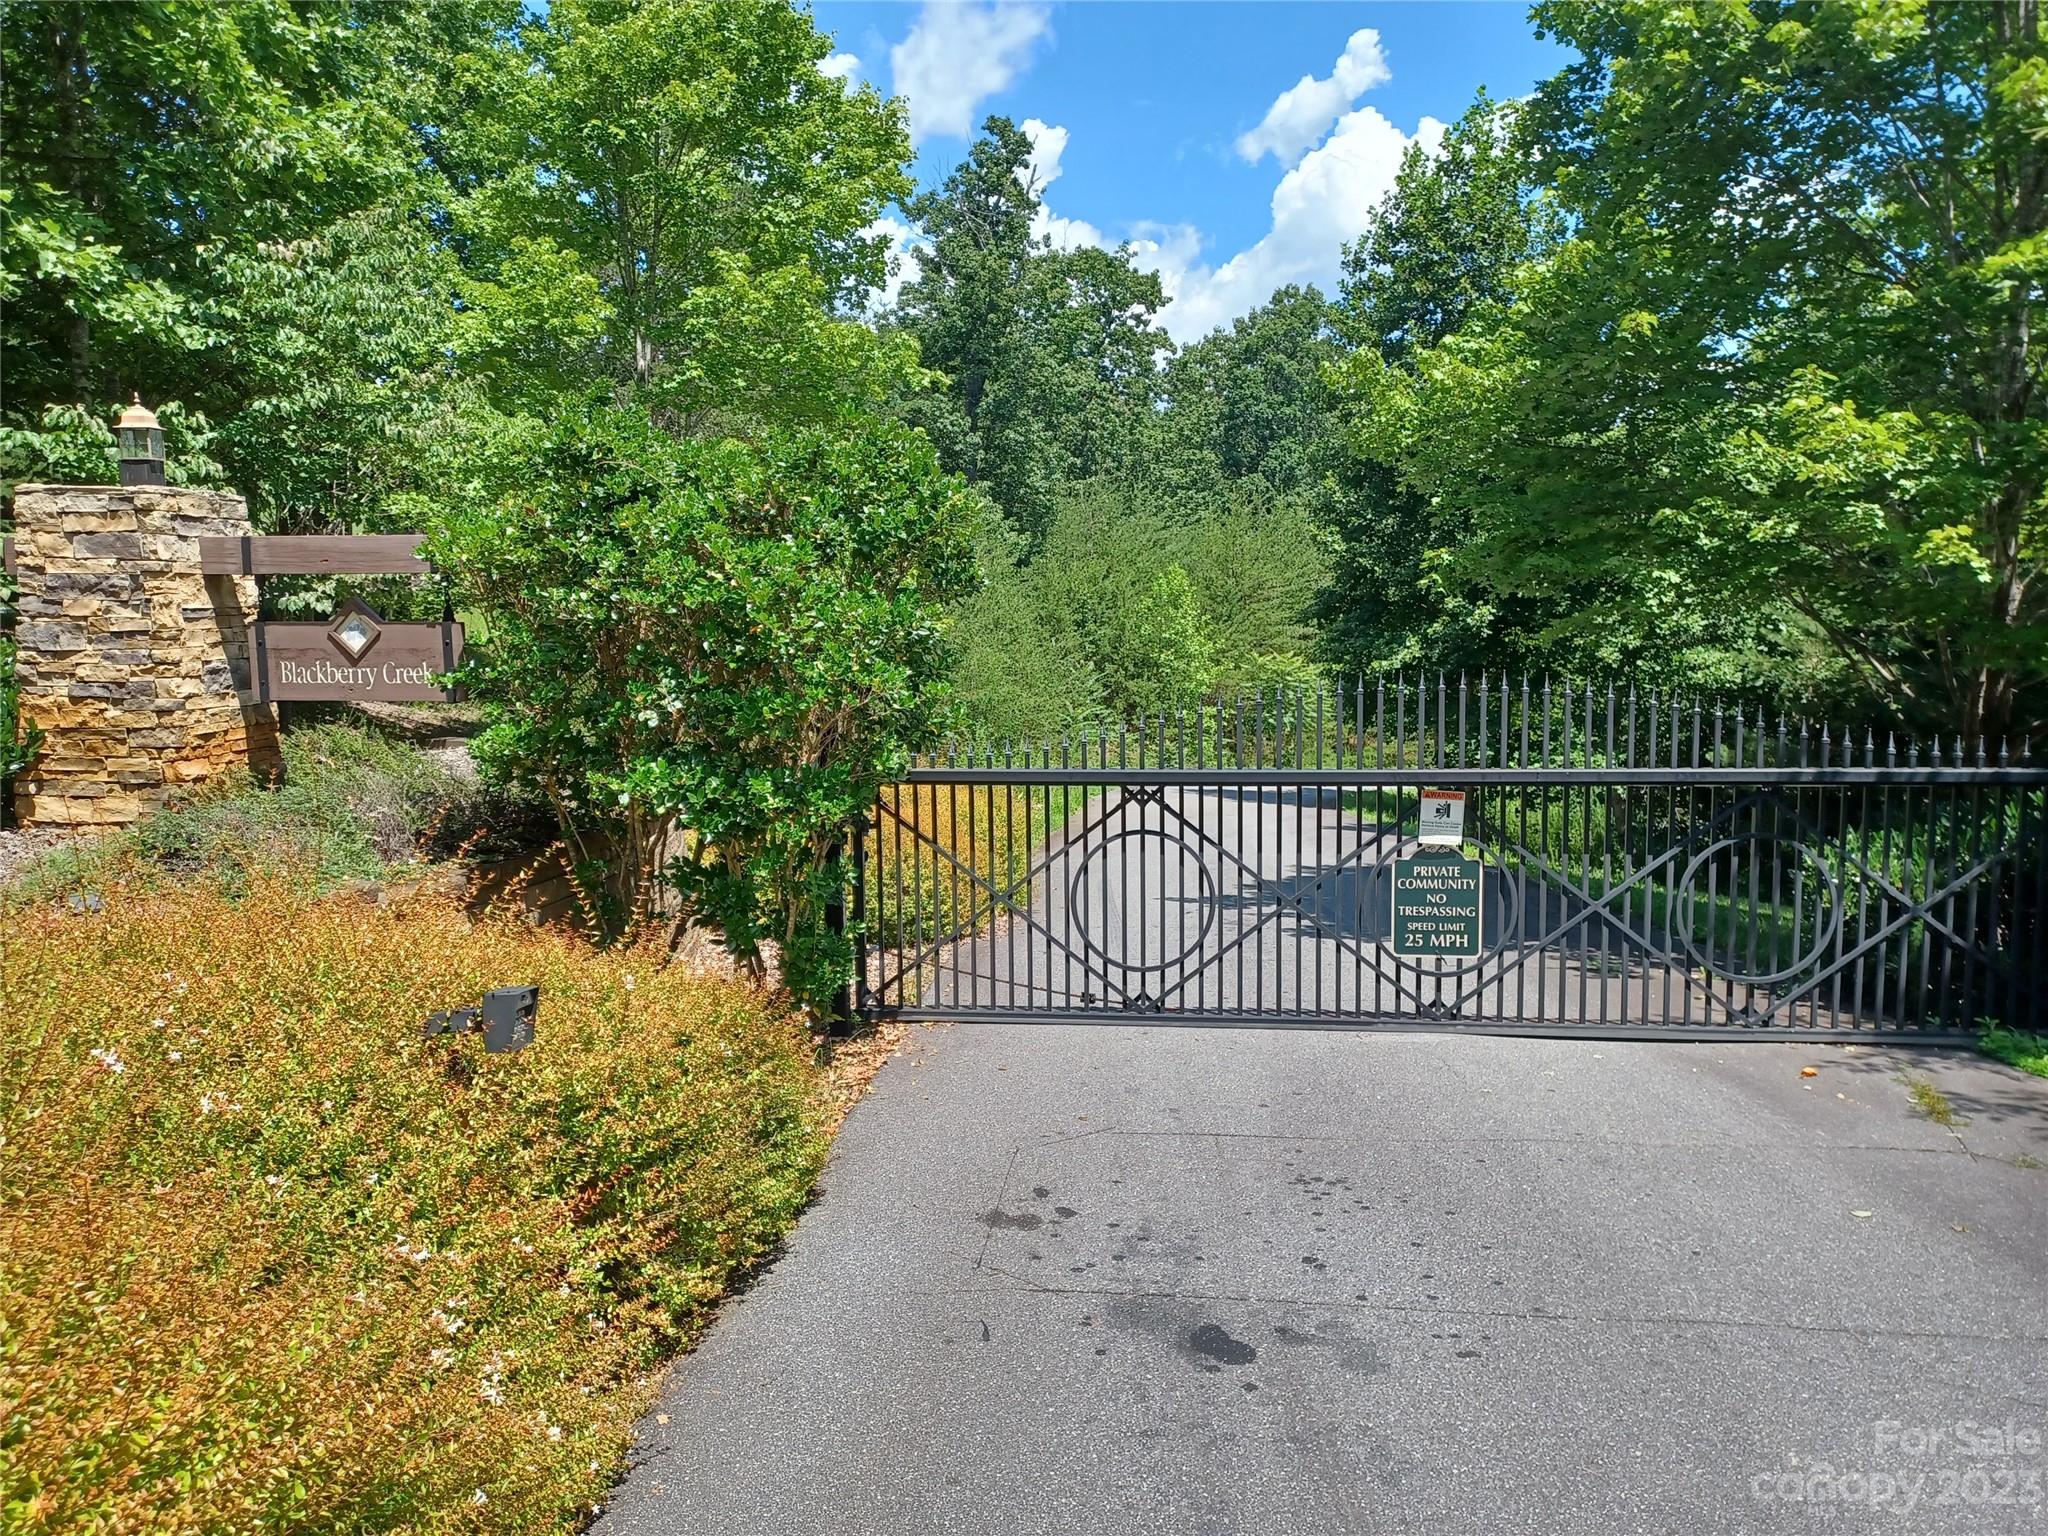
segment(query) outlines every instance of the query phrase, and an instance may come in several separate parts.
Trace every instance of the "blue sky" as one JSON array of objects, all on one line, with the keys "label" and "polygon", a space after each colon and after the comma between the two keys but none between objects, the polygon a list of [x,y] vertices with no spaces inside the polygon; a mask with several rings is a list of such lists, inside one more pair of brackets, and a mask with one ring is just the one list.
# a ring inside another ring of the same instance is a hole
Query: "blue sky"
[{"label": "blue sky", "polygon": [[[1497,100],[1520,95],[1566,62],[1565,50],[1536,38],[1521,3],[1175,3],[934,0],[921,4],[818,0],[813,13],[839,49],[831,65],[908,99],[922,184],[942,181],[988,113],[1005,113],[1033,133],[1047,210],[1042,229],[1061,244],[1134,242],[1141,262],[1159,270],[1173,299],[1162,320],[1183,341],[1240,315],[1284,281],[1334,282],[1341,244],[1361,231],[1412,140],[1430,143],[1484,85]],[[914,252],[915,234],[893,218],[888,231]]]}]

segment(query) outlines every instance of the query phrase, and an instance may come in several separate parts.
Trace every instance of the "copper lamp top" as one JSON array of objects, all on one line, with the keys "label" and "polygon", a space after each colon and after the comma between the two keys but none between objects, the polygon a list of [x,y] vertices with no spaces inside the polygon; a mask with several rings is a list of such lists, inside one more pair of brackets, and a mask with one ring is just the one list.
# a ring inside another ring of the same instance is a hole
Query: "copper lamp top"
[{"label": "copper lamp top", "polygon": [[160,426],[158,419],[152,411],[140,402],[139,392],[134,394],[132,404],[124,409],[117,421],[117,427],[123,429],[154,429]]}]

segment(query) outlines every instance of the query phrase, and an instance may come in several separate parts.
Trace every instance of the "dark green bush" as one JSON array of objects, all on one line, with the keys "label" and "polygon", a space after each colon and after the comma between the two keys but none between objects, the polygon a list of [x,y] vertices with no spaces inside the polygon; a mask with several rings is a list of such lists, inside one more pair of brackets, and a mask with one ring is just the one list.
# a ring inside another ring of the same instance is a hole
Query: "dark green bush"
[{"label": "dark green bush", "polygon": [[743,440],[678,440],[637,410],[593,406],[508,471],[515,489],[499,501],[453,511],[432,539],[431,553],[468,602],[492,615],[492,641],[474,652],[468,678],[491,723],[477,744],[480,759],[506,781],[545,797],[612,930],[632,932],[670,901],[685,919],[715,923],[733,952],[755,963],[773,941],[792,992],[823,1008],[850,972],[850,947],[823,924],[827,899],[840,878],[831,853],[885,780],[937,734],[944,707],[940,607],[973,587],[978,503],[959,480],[941,473],[927,440],[896,423],[871,422]]}]

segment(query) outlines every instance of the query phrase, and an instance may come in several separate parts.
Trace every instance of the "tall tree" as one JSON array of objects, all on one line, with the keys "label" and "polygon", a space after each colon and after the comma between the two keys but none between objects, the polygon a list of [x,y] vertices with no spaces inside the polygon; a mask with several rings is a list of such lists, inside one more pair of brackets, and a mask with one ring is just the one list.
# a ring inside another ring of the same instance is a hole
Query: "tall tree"
[{"label": "tall tree", "polygon": [[1040,205],[1030,172],[1031,142],[1008,119],[991,116],[967,157],[940,186],[905,205],[929,240],[917,253],[918,275],[903,290],[893,323],[916,339],[923,363],[945,377],[944,392],[908,402],[905,412],[931,434],[948,466],[980,484],[1017,527],[1036,536],[1048,526],[1060,485],[1121,467],[1153,397],[1158,357],[1169,343],[1151,321],[1165,300],[1156,274],[1137,271],[1127,249],[1058,251],[1032,228]]},{"label": "tall tree", "polygon": [[[1541,245],[1546,229],[1528,197],[1525,155],[1514,139],[1513,109],[1495,105],[1482,94],[1435,150],[1411,145],[1389,197],[1364,235],[1346,251],[1337,326],[1358,353],[1337,375],[1338,399],[1356,399],[1360,369],[1406,371],[1419,353],[1453,335],[1477,307],[1505,299],[1511,273]],[[1442,554],[1463,542],[1466,518],[1458,508],[1434,502],[1402,481],[1403,444],[1354,419],[1349,434],[1353,453],[1336,470],[1337,485],[1325,503],[1338,554],[1317,604],[1327,658],[1345,670],[1370,671],[1403,664],[1480,666],[1522,659],[1528,644],[1513,633],[1526,619],[1512,603],[1449,577]]]},{"label": "tall tree", "polygon": [[1514,283],[1514,300],[1418,359],[1413,374],[1371,379],[1368,429],[1397,442],[1409,478],[1472,522],[1473,537],[1455,563],[1470,579],[1567,602],[1580,629],[1649,650],[1735,615],[1792,611],[1797,626],[1769,641],[1783,651],[1814,635],[1905,716],[1973,735],[2048,726],[2048,600],[2040,580],[2048,536],[2048,404],[2033,343],[2048,290],[2048,61],[2034,4],[1875,0],[1854,6],[1770,0],[1673,8],[1646,0],[1554,0],[1537,8],[1538,21],[1584,55],[1541,90],[1530,118],[1544,181],[1570,223],[1571,239]]},{"label": "tall tree", "polygon": [[465,262],[463,352],[507,408],[541,412],[559,395],[599,389],[641,400],[669,429],[699,435],[737,424],[827,419],[880,399],[904,380],[910,349],[839,315],[884,278],[885,244],[864,232],[886,203],[910,193],[902,106],[821,74],[830,41],[784,0],[557,0],[520,30],[516,66],[503,71],[458,145],[483,164],[501,166],[460,203],[454,222]]},{"label": "tall tree", "polygon": [[1283,494],[1308,491],[1326,476],[1337,440],[1325,371],[1343,355],[1334,308],[1317,288],[1288,285],[1231,325],[1185,347],[1167,364],[1162,381],[1164,453],[1181,457],[1212,479],[1212,495],[1220,482],[1257,479],[1266,489]]},{"label": "tall tree", "polygon": [[106,404],[138,390],[155,405],[174,400],[212,420],[223,470],[271,527],[352,520],[393,482],[445,354],[449,270],[436,257],[428,220],[447,200],[429,136],[451,112],[462,58],[492,51],[516,7],[508,0],[350,0],[310,7],[269,0],[164,0],[113,7],[58,1],[0,7],[0,141],[0,339],[8,381],[1,412],[16,473],[34,470],[38,431],[51,407]]}]

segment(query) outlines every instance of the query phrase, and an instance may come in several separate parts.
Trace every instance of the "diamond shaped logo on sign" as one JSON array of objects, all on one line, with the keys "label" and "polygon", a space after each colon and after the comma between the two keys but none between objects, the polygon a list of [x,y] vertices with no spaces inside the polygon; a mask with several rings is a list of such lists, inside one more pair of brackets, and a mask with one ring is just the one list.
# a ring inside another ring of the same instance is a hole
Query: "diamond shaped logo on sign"
[{"label": "diamond shaped logo on sign", "polygon": [[383,632],[378,617],[367,605],[352,599],[328,630],[329,639],[353,661],[359,661],[376,643]]}]

